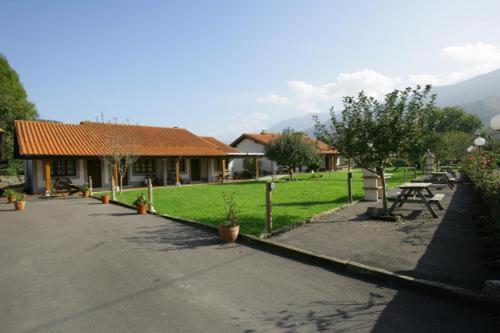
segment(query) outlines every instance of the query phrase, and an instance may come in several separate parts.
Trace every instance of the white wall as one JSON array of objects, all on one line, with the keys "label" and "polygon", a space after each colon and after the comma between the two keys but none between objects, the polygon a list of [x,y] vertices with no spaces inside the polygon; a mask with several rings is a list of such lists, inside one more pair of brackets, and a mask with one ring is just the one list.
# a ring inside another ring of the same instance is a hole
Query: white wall
[{"label": "white wall", "polygon": [[[31,169],[32,171],[30,176],[32,185],[32,192],[36,194],[45,192],[45,178],[43,164],[43,160],[31,160]],[[73,185],[80,186],[86,183],[87,177],[86,167],[85,160],[81,159],[77,159],[75,163],[75,176],[62,176],[63,179],[69,178]],[[59,176],[51,176],[51,184],[53,185],[58,177]]]},{"label": "white wall", "polygon": [[[264,145],[257,143],[252,140],[246,138],[239,143],[236,147],[239,150],[244,153],[264,153]],[[264,172],[270,174],[274,174],[277,169],[277,164],[270,160],[265,157],[260,157],[260,170],[262,174]],[[232,166],[231,172],[237,172],[239,173],[245,171],[244,164],[244,158],[236,158]]]}]

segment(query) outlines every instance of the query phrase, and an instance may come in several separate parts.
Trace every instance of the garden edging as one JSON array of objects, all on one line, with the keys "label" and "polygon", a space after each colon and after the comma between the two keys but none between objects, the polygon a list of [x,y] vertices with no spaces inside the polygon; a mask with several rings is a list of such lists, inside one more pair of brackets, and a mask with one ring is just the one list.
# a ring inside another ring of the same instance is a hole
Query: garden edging
[{"label": "garden edging", "polygon": [[[376,281],[385,283],[394,286],[402,287],[414,290],[426,292],[432,295],[438,295],[481,306],[490,309],[493,307],[500,309],[500,301],[486,297],[476,292],[467,289],[429,280],[415,278],[405,275],[399,274],[380,268],[363,264],[356,262],[319,254],[306,250],[245,234],[239,234],[237,242],[242,243],[272,253],[307,264],[318,266],[339,273],[364,280]],[[189,225],[212,232],[219,233],[216,227],[189,220],[158,213],[147,213],[159,216],[166,219]],[[110,203],[135,210],[134,206],[110,199]]]}]

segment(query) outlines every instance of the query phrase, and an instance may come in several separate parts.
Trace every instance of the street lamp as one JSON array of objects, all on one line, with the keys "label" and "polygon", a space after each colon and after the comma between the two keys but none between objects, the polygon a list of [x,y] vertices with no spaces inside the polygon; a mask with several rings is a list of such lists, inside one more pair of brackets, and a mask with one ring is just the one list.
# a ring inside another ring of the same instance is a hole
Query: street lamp
[{"label": "street lamp", "polygon": [[475,144],[478,148],[478,152],[480,153],[481,151],[481,146],[483,146],[486,142],[485,138],[479,137],[474,140],[474,146]]},{"label": "street lamp", "polygon": [[492,129],[496,131],[500,131],[500,114],[496,114],[490,121],[490,125]]}]

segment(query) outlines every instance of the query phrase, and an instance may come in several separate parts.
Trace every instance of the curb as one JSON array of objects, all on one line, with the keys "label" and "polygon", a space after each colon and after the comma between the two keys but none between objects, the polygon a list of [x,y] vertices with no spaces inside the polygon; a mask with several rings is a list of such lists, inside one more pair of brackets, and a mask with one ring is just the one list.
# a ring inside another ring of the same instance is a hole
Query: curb
[{"label": "curb", "polygon": [[[478,293],[467,289],[429,280],[421,279],[399,274],[380,268],[356,262],[319,254],[306,250],[245,234],[239,234],[237,242],[243,244],[271,253],[306,264],[321,267],[340,274],[366,281],[372,281],[381,282],[390,285],[428,293],[434,296],[439,295],[459,301],[476,305],[489,310],[500,310],[500,300],[485,297]],[[193,221],[171,216],[165,214],[153,213],[147,213],[153,215],[215,233],[218,233],[218,228]],[[127,208],[135,209],[135,207],[121,202],[109,200],[112,203]]]}]

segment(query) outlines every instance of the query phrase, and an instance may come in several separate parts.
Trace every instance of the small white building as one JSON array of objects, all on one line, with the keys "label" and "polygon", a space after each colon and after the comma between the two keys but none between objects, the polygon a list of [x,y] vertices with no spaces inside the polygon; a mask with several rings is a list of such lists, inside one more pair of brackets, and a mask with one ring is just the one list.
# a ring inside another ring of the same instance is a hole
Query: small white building
[{"label": "small white building", "polygon": [[[230,144],[230,146],[235,148],[242,153],[253,154],[264,154],[264,148],[266,144],[272,140],[279,138],[282,134],[263,131],[259,133],[244,133]],[[325,143],[319,140],[311,138],[311,140],[315,142],[318,148],[318,153],[324,156],[324,160],[322,169],[329,170],[336,170],[339,163],[339,159],[340,153]],[[276,174],[279,167],[276,162],[270,160],[265,157],[259,158],[261,174]],[[241,173],[245,171],[244,158],[237,158],[233,160],[232,171],[234,173]]]}]

